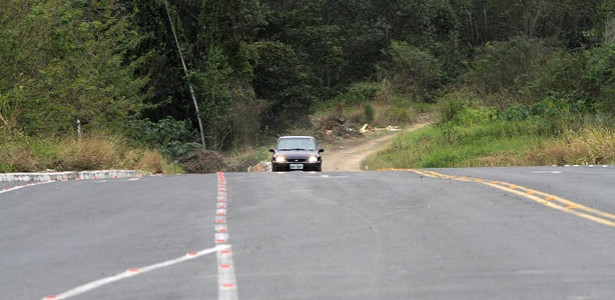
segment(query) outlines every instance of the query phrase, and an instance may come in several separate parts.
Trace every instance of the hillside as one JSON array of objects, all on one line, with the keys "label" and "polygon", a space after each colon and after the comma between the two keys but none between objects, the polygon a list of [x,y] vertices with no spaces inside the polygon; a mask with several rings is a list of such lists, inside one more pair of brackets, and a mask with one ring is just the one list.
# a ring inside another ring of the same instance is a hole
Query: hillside
[{"label": "hillside", "polygon": [[[416,114],[436,111],[435,131],[423,138],[439,139],[438,147],[460,148],[457,154],[439,152],[429,145],[425,153],[442,153],[438,156],[416,158],[403,163],[440,166],[456,161],[463,165],[528,164],[522,155],[544,157],[536,162],[613,161],[601,154],[609,151],[615,115],[615,2],[607,0],[571,1],[464,1],[372,0],[294,1],[258,0],[155,1],[141,0],[65,1],[5,0],[0,5],[0,126],[0,172],[29,171],[52,169],[144,168],[152,172],[178,172],[175,162],[192,155],[199,149],[218,152],[228,157],[251,155],[258,159],[261,150],[283,133],[320,131],[327,121],[343,117],[354,123],[381,126],[414,124]],[[572,145],[565,153],[544,155],[560,148],[557,144]],[[481,149],[463,148],[472,142],[491,146]],[[519,145],[529,145],[523,154],[509,151]],[[401,149],[417,145],[399,142]],[[503,143],[500,137],[509,137],[511,143]]]}]

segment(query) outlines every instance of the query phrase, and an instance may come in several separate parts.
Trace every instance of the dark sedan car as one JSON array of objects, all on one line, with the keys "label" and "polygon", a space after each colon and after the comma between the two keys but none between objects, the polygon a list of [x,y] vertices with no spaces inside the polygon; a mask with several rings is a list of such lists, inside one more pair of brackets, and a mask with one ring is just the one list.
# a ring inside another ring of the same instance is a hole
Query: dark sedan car
[{"label": "dark sedan car", "polygon": [[325,150],[317,148],[316,140],[310,136],[283,136],[278,139],[275,148],[269,150],[273,153],[272,160],[272,171],[316,171],[320,172],[322,169],[322,161],[320,153],[321,153]]}]

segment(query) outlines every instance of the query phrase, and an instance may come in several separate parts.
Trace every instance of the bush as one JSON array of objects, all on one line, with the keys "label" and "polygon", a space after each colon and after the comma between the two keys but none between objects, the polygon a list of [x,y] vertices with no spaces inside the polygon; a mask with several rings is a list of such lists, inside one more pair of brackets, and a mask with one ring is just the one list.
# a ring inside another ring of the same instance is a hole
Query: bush
[{"label": "bush", "polygon": [[574,102],[568,99],[559,99],[552,97],[548,97],[532,105],[526,105],[518,103],[514,103],[509,106],[503,112],[499,114],[499,119],[508,122],[521,122],[529,120],[539,125],[533,127],[536,131],[532,133],[544,135],[552,135],[556,136],[567,130],[578,130],[583,128],[587,122],[587,119],[596,119],[598,116],[587,103],[582,101]]},{"label": "bush", "polygon": [[463,94],[458,95],[448,94],[438,103],[438,111],[440,118],[439,124],[443,125],[451,123],[447,125],[459,126],[470,125],[490,121],[496,118],[499,112],[494,108],[481,105],[472,98],[471,96]]},{"label": "bush", "polygon": [[525,105],[518,103],[513,103],[505,110],[501,113],[500,118],[505,121],[515,121],[517,122],[525,120],[530,116],[530,109]]},{"label": "bush", "polygon": [[439,118],[439,124],[444,124],[453,121],[453,119],[465,109],[465,105],[463,102],[452,100],[444,100],[439,103],[437,110]]},{"label": "bush", "polygon": [[368,103],[364,105],[364,113],[366,121],[371,124],[372,123],[374,122],[375,116],[374,107],[370,104]]},{"label": "bush", "polygon": [[157,147],[165,155],[176,158],[188,153],[200,146],[195,140],[196,133],[192,128],[189,122],[185,120],[176,120],[171,117],[168,117],[157,122],[153,122],[148,120],[137,120],[132,123],[131,128],[133,138],[149,147]]}]

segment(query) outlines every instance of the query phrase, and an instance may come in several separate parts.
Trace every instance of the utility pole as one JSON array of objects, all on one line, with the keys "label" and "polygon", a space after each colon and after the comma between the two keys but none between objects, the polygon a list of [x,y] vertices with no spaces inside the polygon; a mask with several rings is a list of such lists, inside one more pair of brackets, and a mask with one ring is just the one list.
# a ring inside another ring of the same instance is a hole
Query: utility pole
[{"label": "utility pole", "polygon": [[[182,52],[176,32],[170,13],[168,2],[169,1],[165,0],[164,2],[167,14],[171,28],[177,48],[178,52],[182,65],[186,78],[190,77]],[[192,84],[188,81],[189,88],[196,112],[196,115],[198,122],[201,138],[203,150],[206,150],[205,134],[204,133],[203,124],[200,116],[200,112],[198,104]]]}]

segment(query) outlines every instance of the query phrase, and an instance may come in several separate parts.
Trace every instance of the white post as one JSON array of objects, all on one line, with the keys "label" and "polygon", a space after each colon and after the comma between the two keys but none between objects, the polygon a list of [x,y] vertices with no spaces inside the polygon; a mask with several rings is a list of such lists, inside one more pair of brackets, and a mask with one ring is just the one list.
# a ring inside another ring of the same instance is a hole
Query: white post
[{"label": "white post", "polygon": [[77,127],[78,137],[81,142],[82,133],[82,130],[81,123],[80,119],[77,119]]}]

